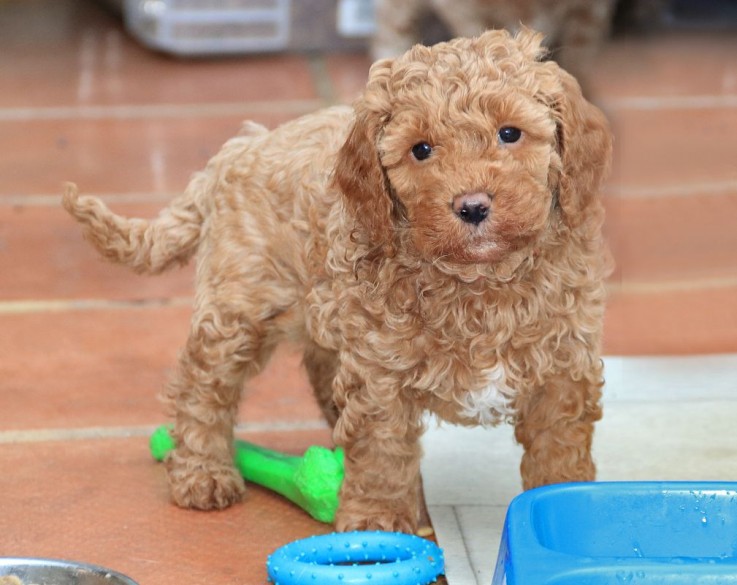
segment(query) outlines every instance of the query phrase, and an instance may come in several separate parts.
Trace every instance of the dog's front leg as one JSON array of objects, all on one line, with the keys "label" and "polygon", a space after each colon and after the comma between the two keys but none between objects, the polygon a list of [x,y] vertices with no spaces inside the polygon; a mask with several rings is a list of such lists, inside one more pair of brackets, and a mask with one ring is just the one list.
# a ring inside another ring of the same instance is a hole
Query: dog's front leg
[{"label": "dog's front leg", "polygon": [[342,369],[335,380],[336,398],[341,414],[335,429],[335,441],[345,449],[345,476],[340,495],[340,503],[335,522],[337,531],[362,530],[377,530],[415,532],[419,517],[420,467],[421,449],[419,440],[423,430],[421,410],[411,398],[401,394],[397,381],[385,372],[368,380],[361,380]]},{"label": "dog's front leg", "polygon": [[601,418],[600,398],[601,394],[601,385],[596,374],[579,380],[573,380],[563,373],[546,382],[544,386],[518,398],[515,434],[517,440],[525,449],[521,464],[521,472],[524,490],[544,485],[572,481],[592,481],[595,477],[595,466],[591,456],[591,450],[594,422]]}]

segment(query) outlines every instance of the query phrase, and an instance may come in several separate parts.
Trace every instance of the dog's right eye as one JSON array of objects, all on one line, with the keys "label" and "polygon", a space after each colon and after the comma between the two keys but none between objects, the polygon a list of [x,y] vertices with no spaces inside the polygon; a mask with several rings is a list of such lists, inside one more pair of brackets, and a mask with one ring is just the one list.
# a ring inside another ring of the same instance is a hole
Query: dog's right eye
[{"label": "dog's right eye", "polygon": [[519,141],[522,135],[522,131],[515,127],[504,127],[499,130],[498,135],[500,142],[507,144],[515,143]]},{"label": "dog's right eye", "polygon": [[431,156],[433,150],[432,147],[429,143],[425,142],[421,142],[414,145],[411,150],[412,154],[416,160],[421,161],[425,160]]}]

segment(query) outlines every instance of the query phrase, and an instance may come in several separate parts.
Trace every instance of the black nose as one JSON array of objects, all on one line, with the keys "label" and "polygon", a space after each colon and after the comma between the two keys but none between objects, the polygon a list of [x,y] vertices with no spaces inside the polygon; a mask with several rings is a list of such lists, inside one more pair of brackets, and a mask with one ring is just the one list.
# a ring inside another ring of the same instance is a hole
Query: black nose
[{"label": "black nose", "polygon": [[489,215],[491,204],[491,197],[486,193],[470,193],[461,195],[454,200],[453,207],[454,212],[463,222],[475,225],[482,223]]},{"label": "black nose", "polygon": [[467,203],[462,206],[460,212],[458,214],[462,221],[476,225],[480,224],[488,216],[489,208],[481,203]]}]

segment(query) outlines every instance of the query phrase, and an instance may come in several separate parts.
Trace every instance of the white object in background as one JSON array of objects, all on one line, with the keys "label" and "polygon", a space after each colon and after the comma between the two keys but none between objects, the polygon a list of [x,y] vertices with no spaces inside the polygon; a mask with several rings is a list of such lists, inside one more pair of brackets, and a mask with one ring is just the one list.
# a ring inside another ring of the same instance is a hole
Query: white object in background
[{"label": "white object in background", "polygon": [[375,30],[374,0],[339,0],[337,15],[337,30],[342,36],[349,37],[360,37],[369,36],[373,34]]},{"label": "white object in background", "polygon": [[288,47],[290,35],[290,16],[291,0],[125,0],[124,11],[126,26],[133,35],[150,47],[178,55],[196,55],[275,51],[282,50]]}]

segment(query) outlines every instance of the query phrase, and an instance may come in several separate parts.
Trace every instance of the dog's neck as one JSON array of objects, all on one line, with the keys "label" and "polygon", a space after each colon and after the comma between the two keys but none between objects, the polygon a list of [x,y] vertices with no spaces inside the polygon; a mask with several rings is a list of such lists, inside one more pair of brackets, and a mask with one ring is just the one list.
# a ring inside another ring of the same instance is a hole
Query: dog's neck
[{"label": "dog's neck", "polygon": [[511,252],[499,261],[491,263],[458,263],[443,259],[429,263],[433,269],[444,275],[449,276],[466,283],[484,281],[488,284],[506,284],[525,273],[532,267],[534,256],[534,247],[529,245]]},{"label": "dog's neck", "polygon": [[400,247],[398,251],[390,256],[366,256],[356,267],[361,279],[378,285],[377,291],[382,288],[382,283],[396,283],[397,279],[407,282],[414,281],[413,288],[420,289],[460,285],[472,289],[487,290],[503,288],[512,283],[524,280],[534,271],[540,257],[540,246],[538,242],[528,244],[507,254],[503,259],[492,263],[460,263],[444,257],[430,261],[407,249]]}]

